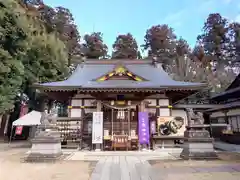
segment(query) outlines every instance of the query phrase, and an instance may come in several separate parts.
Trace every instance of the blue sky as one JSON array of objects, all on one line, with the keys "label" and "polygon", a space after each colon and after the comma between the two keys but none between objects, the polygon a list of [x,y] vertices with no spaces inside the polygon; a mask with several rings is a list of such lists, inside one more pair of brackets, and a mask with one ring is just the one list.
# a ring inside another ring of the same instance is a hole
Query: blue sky
[{"label": "blue sky", "polygon": [[118,34],[122,34],[130,32],[136,39],[139,45],[144,44],[144,37],[146,30],[153,25],[162,24],[167,24],[174,29],[177,36],[182,37],[187,40],[189,44],[193,47],[196,41],[196,37],[200,33],[204,23],[209,13],[215,13],[217,12],[231,21],[236,21],[240,22],[240,0],[119,0],[44,0],[45,3],[54,7],[59,6],[63,6],[69,9],[72,13],[81,35],[82,36],[87,33],[90,33],[94,31],[99,31],[103,33],[104,42],[108,45],[110,51],[111,51],[113,42]]}]

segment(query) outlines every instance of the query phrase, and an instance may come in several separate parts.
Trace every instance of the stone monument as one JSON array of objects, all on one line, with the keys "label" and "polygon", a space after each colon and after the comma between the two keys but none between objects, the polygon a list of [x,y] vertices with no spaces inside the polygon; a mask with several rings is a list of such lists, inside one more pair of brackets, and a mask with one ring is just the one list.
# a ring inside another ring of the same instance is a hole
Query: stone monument
[{"label": "stone monument", "polygon": [[213,147],[213,140],[210,136],[209,132],[205,128],[210,126],[204,124],[204,120],[203,115],[201,112],[195,112],[191,109],[187,109],[188,124],[184,133],[184,144],[183,149],[180,155],[181,158],[186,159],[217,159],[217,155]]},{"label": "stone monument", "polygon": [[46,112],[42,112],[41,121],[40,119],[41,124],[38,126],[37,131],[34,138],[32,140],[32,146],[30,151],[28,155],[25,159],[27,161],[52,161],[56,160],[60,158],[62,154],[61,147],[61,141],[60,134],[57,127],[56,116],[55,118],[52,114],[48,115]]}]

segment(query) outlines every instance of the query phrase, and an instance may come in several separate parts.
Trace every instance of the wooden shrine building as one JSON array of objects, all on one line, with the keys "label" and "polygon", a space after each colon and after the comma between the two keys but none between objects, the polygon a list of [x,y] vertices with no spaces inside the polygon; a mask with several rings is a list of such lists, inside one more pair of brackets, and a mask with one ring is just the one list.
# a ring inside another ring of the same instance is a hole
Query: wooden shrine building
[{"label": "wooden shrine building", "polygon": [[56,82],[52,82],[34,85],[39,89],[45,92],[51,98],[63,101],[69,101],[69,108],[68,118],[59,117],[58,121],[63,140],[63,144],[69,144],[69,141],[80,141],[81,148],[92,147],[92,137],[96,130],[92,132],[93,120],[93,112],[103,112],[103,122],[101,142],[102,149],[113,149],[120,148],[133,149],[139,147],[140,138],[141,124],[139,120],[140,112],[145,112],[147,120],[147,132],[144,128],[144,135],[143,140],[147,138],[153,145],[156,139],[175,141],[183,136],[187,120],[186,112],[182,109],[175,109],[172,104],[181,100],[207,86],[201,83],[183,82],[173,80],[163,69],[161,64],[153,60],[86,60],[79,64],[75,71],[67,80]]},{"label": "wooden shrine building", "polygon": [[[207,110],[206,112],[210,114],[211,124],[217,125],[223,128],[218,128],[221,130],[219,135],[222,140],[226,141],[231,143],[240,144],[240,73],[227,89],[223,92],[213,97],[212,96],[212,100],[220,104],[221,106]],[[224,129],[228,129],[229,130],[224,130]],[[225,127],[228,126],[228,128]]]}]

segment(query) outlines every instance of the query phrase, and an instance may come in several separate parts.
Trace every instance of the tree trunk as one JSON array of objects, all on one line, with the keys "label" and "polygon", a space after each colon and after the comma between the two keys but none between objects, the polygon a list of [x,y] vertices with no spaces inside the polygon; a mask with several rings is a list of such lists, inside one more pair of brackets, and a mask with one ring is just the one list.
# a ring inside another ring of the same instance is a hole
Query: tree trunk
[{"label": "tree trunk", "polygon": [[2,136],[3,126],[2,128],[3,121],[2,123],[3,116],[4,115],[0,114],[0,142],[3,142],[4,140],[4,136]]},{"label": "tree trunk", "polygon": [[0,114],[0,131],[2,127],[2,120],[3,114]]},{"label": "tree trunk", "polygon": [[7,125],[8,127],[9,114],[1,114],[0,117],[0,141],[4,141],[4,136],[5,138],[6,132],[5,133],[6,129],[5,131],[6,127]]},{"label": "tree trunk", "polygon": [[1,139],[3,128],[3,123],[4,125],[3,120],[3,114],[0,114],[0,137]]},{"label": "tree trunk", "polygon": [[10,115],[11,114],[8,114],[6,120],[4,128],[4,136],[6,136],[8,132],[8,126]]}]

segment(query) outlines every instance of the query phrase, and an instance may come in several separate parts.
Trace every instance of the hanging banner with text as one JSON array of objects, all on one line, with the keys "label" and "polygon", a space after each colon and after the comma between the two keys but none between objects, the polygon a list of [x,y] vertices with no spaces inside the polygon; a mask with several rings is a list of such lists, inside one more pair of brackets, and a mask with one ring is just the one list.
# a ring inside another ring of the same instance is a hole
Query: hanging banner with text
[{"label": "hanging banner with text", "polygon": [[15,132],[16,135],[21,135],[22,134],[23,126],[17,126]]},{"label": "hanging banner with text", "polygon": [[[27,114],[28,112],[28,106],[24,103],[22,104],[21,105],[21,106],[19,118]],[[23,130],[23,126],[17,126],[15,130],[15,135],[21,135]]]},{"label": "hanging banner with text", "polygon": [[92,143],[95,144],[102,144],[103,142],[103,112],[93,112],[92,130]]},{"label": "hanging banner with text", "polygon": [[139,143],[142,144],[147,144],[151,143],[148,141],[150,140],[149,133],[150,133],[149,130],[149,119],[148,112],[139,112],[138,115],[138,121],[139,137]]},{"label": "hanging banner with text", "polygon": [[150,126],[151,133],[153,136],[156,132],[156,122],[155,121],[151,121]]}]

